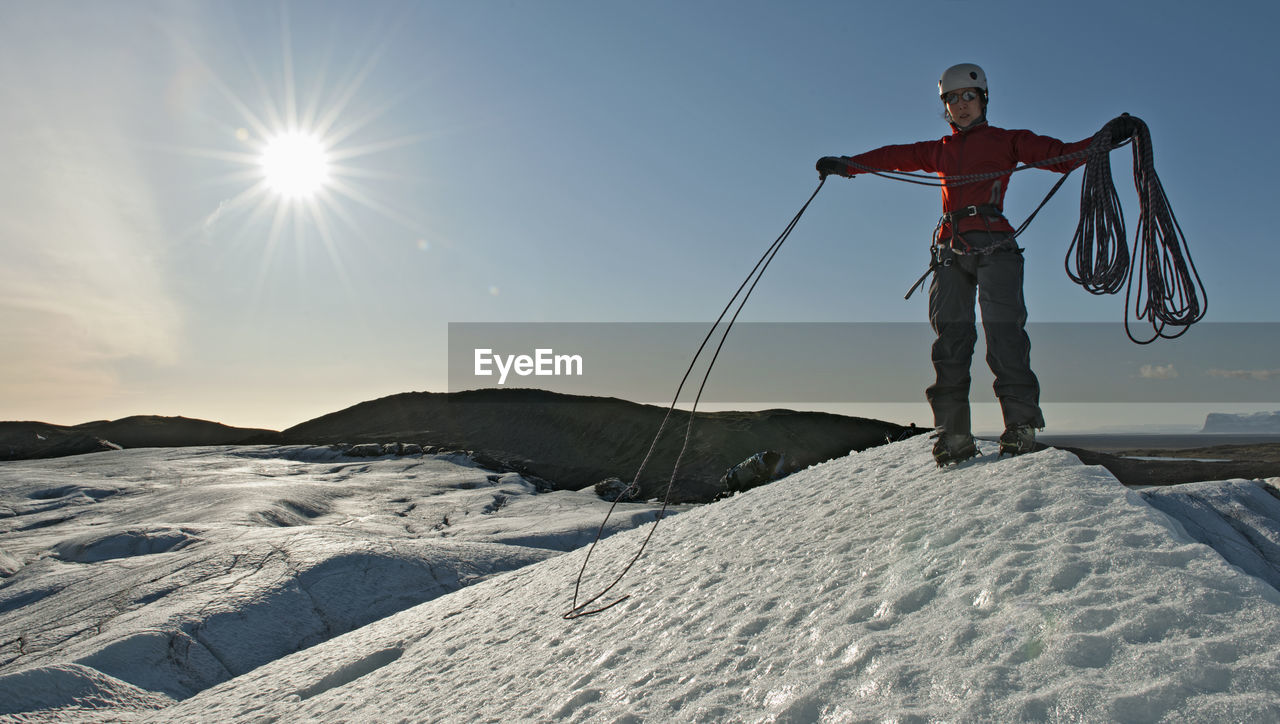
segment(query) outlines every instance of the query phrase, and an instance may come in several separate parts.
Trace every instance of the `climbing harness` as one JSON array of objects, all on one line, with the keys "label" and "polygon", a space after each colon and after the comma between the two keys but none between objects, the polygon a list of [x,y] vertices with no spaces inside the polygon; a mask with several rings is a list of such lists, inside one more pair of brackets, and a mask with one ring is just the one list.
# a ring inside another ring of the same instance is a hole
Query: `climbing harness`
[{"label": "climbing harness", "polygon": [[[967,242],[957,230],[959,219],[981,215],[985,223],[994,218],[1004,219],[1002,210],[993,205],[971,206],[952,212],[944,212],[934,230],[930,249],[931,261],[926,271],[910,288],[904,298],[908,300],[914,293],[938,268],[951,266],[954,261],[954,255],[983,256],[1006,251],[1023,252],[1016,242],[1016,238],[1034,216],[1034,212],[1013,234],[1000,234],[1001,238],[997,242],[981,247],[975,247]],[[945,243],[941,238],[941,230],[945,227],[951,228],[951,235]],[[996,234],[991,229],[988,222],[988,233]]]},{"label": "climbing harness", "polygon": [[[951,254],[970,255],[986,255],[1002,251],[1023,251],[1016,244],[1017,238],[1061,187],[1071,172],[1062,175],[1034,210],[1012,234],[1008,234],[1001,242],[977,249],[965,242],[958,231],[958,220],[968,217],[981,216],[985,222],[993,218],[1003,218],[1003,210],[993,205],[969,206],[956,211],[943,213],[933,233],[931,247],[931,262],[925,273],[911,286],[904,298],[908,300],[921,285],[940,267],[950,266],[953,260],[944,250],[949,250]],[[1087,157],[1088,149],[1030,164],[1023,165],[1009,171],[946,177],[944,181],[921,182],[902,177],[922,178],[922,175],[877,169],[875,173],[884,177],[930,186],[956,186],[999,178],[1019,171]],[[945,244],[939,237],[944,226],[951,228],[951,236]],[[866,169],[861,164],[851,164]]]},{"label": "climbing harness", "polygon": [[728,321],[711,356],[694,400],[685,429],[683,443],[675,462],[665,491],[662,505],[649,531],[636,552],[613,581],[592,597],[579,602],[583,580],[593,553],[604,536],[605,527],[622,497],[618,496],[610,507],[584,559],[576,579],[571,607],[562,617],[569,620],[604,612],[628,599],[629,595],[622,596],[608,603],[592,607],[618,585],[640,558],[669,507],[671,494],[681,462],[691,439],[693,422],[698,404],[719,354],[734,323],[763,274],[825,183],[824,177],[814,191],[783,231],[766,250],[732,296],[711,327],[693,356],[653,440],[634,477],[630,487],[639,488],[639,481],[674,411],[682,391],[700,357],[725,316],[737,301],[737,307]]}]

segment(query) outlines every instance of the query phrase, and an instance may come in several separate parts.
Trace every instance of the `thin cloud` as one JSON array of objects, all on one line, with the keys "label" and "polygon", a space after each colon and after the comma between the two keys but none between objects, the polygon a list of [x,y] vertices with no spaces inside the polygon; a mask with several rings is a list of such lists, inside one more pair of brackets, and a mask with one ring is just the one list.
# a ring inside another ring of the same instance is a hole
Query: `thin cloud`
[{"label": "thin cloud", "polygon": [[1139,376],[1144,379],[1159,379],[1161,380],[1174,379],[1178,377],[1178,373],[1173,364],[1171,363],[1167,365],[1143,365],[1139,371]]},{"label": "thin cloud", "polygon": [[207,239],[213,236],[219,221],[227,204],[226,200],[220,202],[216,209],[206,217],[202,225],[202,229],[205,237]]},{"label": "thin cloud", "polygon": [[1233,370],[1215,369],[1208,370],[1208,375],[1214,377],[1229,379],[1264,381],[1280,378],[1280,369]]}]

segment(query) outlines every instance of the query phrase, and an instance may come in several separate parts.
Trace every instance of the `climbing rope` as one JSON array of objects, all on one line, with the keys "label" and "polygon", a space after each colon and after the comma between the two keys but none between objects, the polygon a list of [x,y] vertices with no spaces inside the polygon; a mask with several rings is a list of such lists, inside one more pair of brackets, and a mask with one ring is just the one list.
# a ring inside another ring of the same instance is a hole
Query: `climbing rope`
[{"label": "climbing rope", "polygon": [[[1160,338],[1178,338],[1207,313],[1207,293],[1155,169],[1149,128],[1140,118],[1125,116],[1111,121],[1093,137],[1089,150],[1108,148],[1114,124],[1127,121],[1133,128],[1132,143],[1134,180],[1139,202],[1139,217],[1132,254],[1125,241],[1126,235],[1122,210],[1113,182],[1107,153],[1093,152],[1087,159],[1081,193],[1081,217],[1065,261],[1068,277],[1094,295],[1113,294],[1125,287],[1124,331],[1137,344],[1148,344]],[[1131,327],[1129,312],[1133,312],[1135,320],[1144,320],[1151,326],[1152,336],[1139,339]]]},{"label": "climbing rope", "polygon": [[[767,249],[737,289],[711,327],[693,356],[659,428],[629,487],[620,493],[610,507],[584,559],[576,579],[571,607],[563,616],[566,621],[603,612],[628,599],[629,595],[622,596],[606,604],[591,607],[617,586],[641,557],[669,507],[671,495],[681,462],[691,439],[693,422],[697,407],[715,363],[734,323],[763,274],[825,183],[825,177],[783,231]],[[682,391],[701,355],[736,300],[738,304],[725,327],[713,352],[696,394],[685,428],[682,446],[676,459],[664,495],[662,505],[646,536],[636,552],[613,581],[592,597],[579,603],[583,580],[593,553],[603,537],[607,523],[623,496],[631,489],[639,489],[640,480],[674,411]]]}]

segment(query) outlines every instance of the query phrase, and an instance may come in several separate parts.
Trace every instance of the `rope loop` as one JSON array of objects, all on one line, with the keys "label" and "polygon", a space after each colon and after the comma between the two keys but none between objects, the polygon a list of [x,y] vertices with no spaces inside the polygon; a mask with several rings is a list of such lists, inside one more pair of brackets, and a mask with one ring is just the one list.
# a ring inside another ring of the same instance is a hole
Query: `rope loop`
[{"label": "rope loop", "polygon": [[[1148,344],[1160,338],[1176,339],[1207,314],[1207,294],[1154,166],[1154,156],[1149,127],[1140,118],[1126,115],[1110,120],[1094,137],[1089,150],[1110,148],[1118,123],[1133,130],[1129,140],[1114,147],[1132,143],[1134,181],[1139,203],[1139,218],[1132,249],[1127,244],[1122,208],[1113,183],[1108,153],[1091,153],[1086,162],[1081,192],[1080,219],[1065,259],[1067,275],[1091,294],[1115,294],[1125,288],[1124,328],[1128,337],[1137,344]],[[1139,338],[1132,327],[1130,311],[1135,322],[1142,319],[1151,327],[1151,335]]]},{"label": "rope loop", "polygon": [[712,354],[693,403],[685,429],[683,443],[675,462],[665,490],[662,506],[646,536],[636,552],[614,580],[593,596],[579,603],[582,585],[591,557],[604,535],[605,528],[622,496],[622,492],[610,507],[584,559],[576,579],[571,607],[561,618],[571,620],[604,612],[628,599],[630,595],[625,595],[608,603],[592,607],[618,585],[640,559],[669,507],[671,495],[682,458],[687,450],[692,436],[692,427],[698,404],[719,354],[737,318],[763,274],[825,183],[825,177],[783,231],[766,250],[732,296],[709,330],[693,356],[659,428],[629,487],[639,488],[640,479],[675,409],[682,391],[700,357],[723,320],[736,301],[738,305],[728,321]]}]

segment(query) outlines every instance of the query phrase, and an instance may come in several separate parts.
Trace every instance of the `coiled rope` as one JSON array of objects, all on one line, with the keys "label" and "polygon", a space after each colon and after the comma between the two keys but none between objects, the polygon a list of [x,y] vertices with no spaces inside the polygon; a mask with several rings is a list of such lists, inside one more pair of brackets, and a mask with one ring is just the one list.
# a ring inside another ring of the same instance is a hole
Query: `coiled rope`
[{"label": "coiled rope", "polygon": [[[1160,338],[1176,339],[1207,314],[1207,293],[1155,169],[1150,130],[1140,118],[1124,116],[1111,121],[1093,137],[1082,186],[1080,220],[1064,261],[1068,276],[1092,295],[1113,294],[1125,287],[1124,331],[1137,344],[1148,344]],[[1108,148],[1114,124],[1128,122],[1134,130],[1131,136],[1135,187],[1139,198],[1139,217],[1132,254],[1125,241],[1126,231],[1121,207],[1112,179],[1108,154],[1093,150]],[[1145,320],[1152,330],[1152,336],[1139,339],[1130,327],[1130,310],[1136,320]]]},{"label": "coiled rope", "polygon": [[[629,595],[622,596],[606,604],[592,607],[619,584],[643,554],[669,507],[671,494],[681,461],[691,440],[693,422],[699,402],[717,358],[734,323],[760,279],[811,203],[825,183],[825,177],[783,231],[767,249],[737,289],[711,327],[693,356],[659,428],[629,487],[620,493],[610,507],[584,559],[576,579],[571,607],[563,616],[566,621],[603,612],[628,599]],[[621,499],[631,488],[638,489],[641,477],[675,409],[681,393],[701,355],[735,301],[739,303],[727,323],[713,352],[695,397],[685,429],[683,443],[675,462],[664,495],[662,505],[649,531],[636,552],[614,580],[593,596],[579,603],[583,580],[591,557],[604,535],[606,525]]]}]

